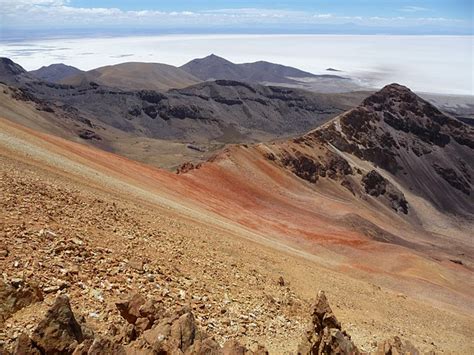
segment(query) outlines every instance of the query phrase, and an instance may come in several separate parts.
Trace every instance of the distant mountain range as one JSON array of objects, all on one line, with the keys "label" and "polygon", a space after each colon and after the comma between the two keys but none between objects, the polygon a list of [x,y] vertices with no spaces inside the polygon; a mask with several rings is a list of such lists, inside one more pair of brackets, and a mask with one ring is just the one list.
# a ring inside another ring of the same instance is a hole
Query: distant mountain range
[{"label": "distant mountain range", "polygon": [[[14,111],[29,109],[31,119],[26,122],[23,114],[22,123],[36,128],[41,114],[47,132],[53,127],[64,127],[61,135],[70,139],[80,138],[87,143],[126,154],[127,147],[115,148],[117,134],[126,136],[194,142],[199,144],[255,142],[303,133],[323,123],[359,103],[367,94],[361,93],[339,95],[314,93],[299,89],[228,80],[206,81],[195,84],[192,75],[179,68],[157,64],[129,63],[83,73],[62,80],[62,85],[34,78],[32,72],[27,72],[8,58],[0,59],[0,81],[11,86],[11,95],[16,98]],[[186,79],[193,85],[183,88],[164,90],[140,90],[137,88],[178,86],[186,85],[186,80],[177,80],[178,75],[164,77],[163,72],[180,74],[179,78]],[[145,74],[157,68],[161,75]],[[141,155],[154,155],[153,150]],[[12,100],[5,100],[10,105]]]},{"label": "distant mountain range", "polygon": [[296,79],[321,77],[342,79],[342,77],[334,75],[317,75],[291,67],[278,64],[271,63],[264,61],[259,61],[252,63],[235,64],[221,57],[212,54],[204,58],[195,59],[180,67],[187,72],[202,80],[216,80],[220,79],[241,81],[255,83],[296,83]]},{"label": "distant mountain range", "polygon": [[106,66],[84,72],[74,67],[61,64],[54,64],[29,72],[32,76],[45,81],[70,85],[87,85],[92,82],[102,85],[130,90],[137,90],[146,89],[164,91],[174,88],[183,88],[203,81],[222,80],[231,80],[250,83],[286,85],[298,85],[302,79],[328,79],[338,81],[347,81],[347,79],[337,75],[317,75],[291,67],[262,61],[252,63],[236,64],[212,54],[204,58],[195,59],[180,67],[165,64],[132,62]]}]

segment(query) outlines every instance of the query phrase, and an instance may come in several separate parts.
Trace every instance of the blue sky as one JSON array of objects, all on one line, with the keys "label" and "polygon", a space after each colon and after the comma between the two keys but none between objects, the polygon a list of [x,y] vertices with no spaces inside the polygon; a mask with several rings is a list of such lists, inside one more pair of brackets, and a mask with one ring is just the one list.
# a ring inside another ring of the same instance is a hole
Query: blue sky
[{"label": "blue sky", "polygon": [[242,8],[254,8],[309,11],[331,13],[338,15],[377,16],[388,16],[396,14],[416,16],[421,13],[428,14],[433,17],[450,17],[468,20],[472,16],[472,0],[423,0],[419,1],[413,0],[318,0],[273,1],[267,0],[251,0],[229,1],[201,0],[185,1],[181,0],[167,1],[141,0],[130,1],[124,0],[72,0],[69,5],[80,7],[115,7],[125,10],[139,10],[148,9],[168,11],[191,11]]},{"label": "blue sky", "polygon": [[80,30],[105,29],[121,31],[146,30],[161,30],[183,32],[227,32],[332,33],[362,33],[375,34],[382,33],[405,34],[472,34],[473,20],[473,9],[472,0],[336,0],[298,0],[290,1],[272,0],[245,0],[235,1],[197,0],[189,1],[177,0],[169,1],[137,0],[133,1],[117,0],[0,0],[0,36],[8,30],[37,29],[41,30],[66,28]]}]

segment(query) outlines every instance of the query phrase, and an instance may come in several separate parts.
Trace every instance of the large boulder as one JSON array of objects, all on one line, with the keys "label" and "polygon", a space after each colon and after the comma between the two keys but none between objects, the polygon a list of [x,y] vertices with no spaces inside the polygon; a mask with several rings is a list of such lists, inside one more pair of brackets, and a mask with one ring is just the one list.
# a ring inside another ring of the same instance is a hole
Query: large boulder
[{"label": "large boulder", "polygon": [[196,326],[194,316],[189,309],[184,308],[172,316],[164,319],[154,328],[144,332],[143,336],[146,342],[158,353],[172,349],[175,349],[184,352],[198,340],[204,340]]},{"label": "large boulder", "polygon": [[302,355],[325,354],[359,354],[358,350],[347,333],[341,329],[341,325],[334,314],[323,291],[319,291],[316,302],[313,307],[311,323],[302,340],[298,348],[297,353]]},{"label": "large boulder", "polygon": [[54,305],[48,311],[44,319],[39,324],[33,332],[31,338],[36,348],[40,350],[42,354],[72,354],[77,345],[81,343],[84,339],[84,335],[81,327],[75,318],[70,305],[69,298],[65,295],[61,295],[56,298]]},{"label": "large boulder", "polygon": [[116,306],[120,313],[122,317],[126,319],[130,324],[134,324],[140,316],[140,312],[139,311],[141,306],[145,304],[146,300],[144,297],[137,293],[132,294],[126,299],[116,302]]}]

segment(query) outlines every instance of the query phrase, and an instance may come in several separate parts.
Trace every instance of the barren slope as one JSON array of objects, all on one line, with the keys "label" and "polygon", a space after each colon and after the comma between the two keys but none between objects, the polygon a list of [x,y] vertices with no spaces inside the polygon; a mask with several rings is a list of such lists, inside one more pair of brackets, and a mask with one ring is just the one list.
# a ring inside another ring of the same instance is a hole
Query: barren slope
[{"label": "barren slope", "polygon": [[70,85],[88,85],[91,81],[102,85],[130,90],[152,90],[165,91],[171,88],[182,88],[200,82],[199,79],[179,68],[169,65],[157,63],[148,63],[130,62],[98,68],[90,71],[65,78],[59,82]]},{"label": "barren slope", "polygon": [[64,79],[72,76],[80,74],[84,72],[77,68],[60,63],[59,63],[41,67],[41,68],[31,71],[28,73],[39,79],[55,83],[58,83]]},{"label": "barren slope", "polygon": [[[389,196],[371,196],[363,187],[362,179],[372,168],[389,177],[370,163],[340,152],[321,142],[311,134],[303,139],[270,144],[231,147],[211,161],[183,175],[172,174],[79,144],[35,132],[5,120],[0,120],[0,135],[2,222],[2,265],[7,279],[21,277],[40,283],[43,289],[61,288],[70,294],[77,312],[101,333],[108,333],[110,324],[122,324],[113,302],[132,289],[160,299],[167,308],[189,303],[197,314],[198,322],[219,340],[236,337],[251,345],[257,339],[275,353],[294,350],[300,338],[303,324],[307,319],[306,305],[317,289],[325,289],[333,301],[336,313],[362,349],[373,349],[372,341],[398,334],[410,340],[422,350],[472,352],[472,253],[469,237],[469,223],[442,213],[423,198],[427,210],[412,210],[419,199],[400,184],[384,183],[396,192],[398,204]],[[10,340],[41,314],[55,295],[47,293],[46,303],[33,305],[17,313],[10,320],[2,338]],[[426,230],[421,222],[431,213],[439,213],[445,228],[436,235]],[[316,179],[313,170],[301,169],[294,159],[304,154],[319,162]],[[408,203],[408,212],[404,214],[402,195]],[[285,281],[286,287],[277,285],[280,275]]]}]

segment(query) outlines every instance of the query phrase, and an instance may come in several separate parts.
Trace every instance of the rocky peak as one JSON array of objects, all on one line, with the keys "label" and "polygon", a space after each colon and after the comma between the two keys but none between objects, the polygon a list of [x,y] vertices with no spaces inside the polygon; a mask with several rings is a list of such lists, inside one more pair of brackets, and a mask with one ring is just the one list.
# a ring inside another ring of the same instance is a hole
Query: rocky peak
[{"label": "rocky peak", "polygon": [[58,83],[68,77],[82,73],[82,71],[72,66],[69,66],[62,63],[56,63],[48,66],[44,66],[36,70],[28,72],[30,74],[39,79],[55,83]]},{"label": "rocky peak", "polygon": [[387,101],[393,99],[397,100],[401,98],[409,98],[410,101],[413,101],[417,99],[417,96],[408,88],[402,85],[395,83],[387,85],[377,92],[370,96],[365,99],[362,104],[364,106],[368,106],[382,103]]},{"label": "rocky peak", "polygon": [[[474,148],[474,129],[458,120],[445,114],[402,85],[390,84],[364,100],[361,105],[341,115],[330,124],[311,132],[309,136],[330,144],[341,151],[352,154],[361,159],[366,160],[398,177],[404,186],[420,195],[425,196],[441,209],[459,213],[472,209],[472,201],[467,200],[472,188],[472,178],[474,171],[468,162]],[[396,205],[392,207],[405,211],[403,199],[397,199]],[[447,194],[448,189],[453,193]]]},{"label": "rocky peak", "polygon": [[224,58],[223,58],[212,53],[212,54],[209,55],[203,58],[197,60],[201,61],[205,61],[213,63],[232,63]]}]

